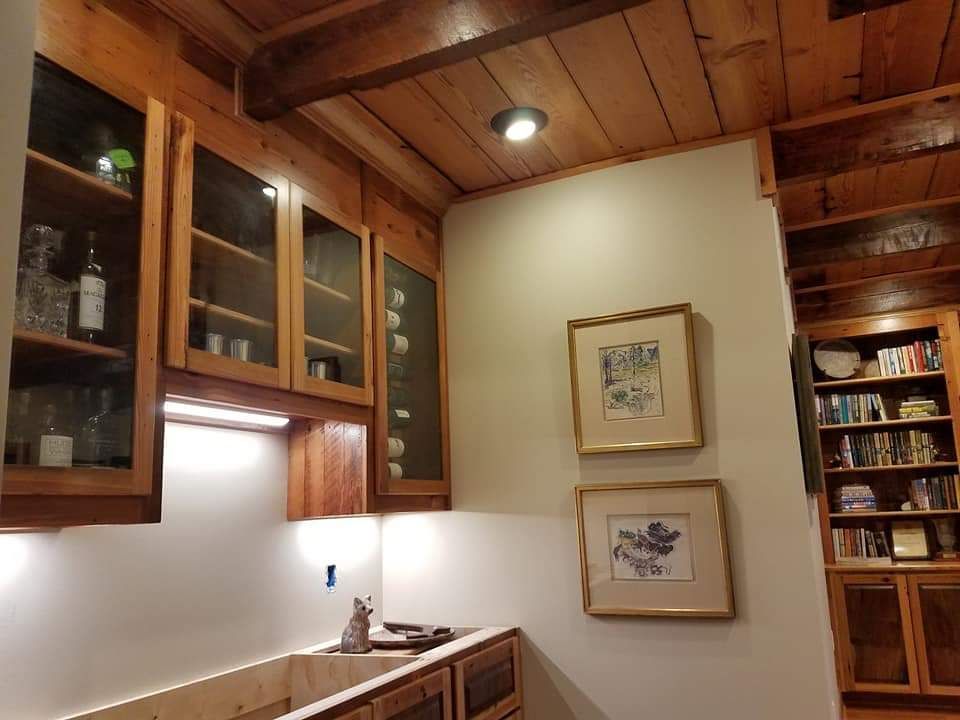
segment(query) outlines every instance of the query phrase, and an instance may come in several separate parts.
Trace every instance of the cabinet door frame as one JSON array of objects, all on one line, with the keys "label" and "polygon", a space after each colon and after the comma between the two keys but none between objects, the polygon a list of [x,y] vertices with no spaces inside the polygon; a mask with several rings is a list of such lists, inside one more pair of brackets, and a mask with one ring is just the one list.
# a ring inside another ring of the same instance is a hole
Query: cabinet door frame
[{"label": "cabinet door frame", "polygon": [[452,688],[450,668],[444,668],[438,671],[406,685],[395,691],[386,694],[371,701],[372,720],[388,720],[430,698],[442,695],[443,711],[443,720],[453,720],[452,699]]},{"label": "cabinet door frame", "polygon": [[[522,675],[519,642],[517,637],[512,637],[454,664],[455,710],[455,720],[499,720],[522,708]],[[477,714],[468,717],[466,707],[466,683],[470,676],[502,661],[508,658],[513,658],[514,692]]]},{"label": "cabinet door frame", "polygon": [[[286,177],[246,158],[206,131],[187,115],[176,111],[172,120],[171,143],[172,170],[170,239],[167,279],[167,327],[166,362],[169,366],[227,379],[287,390],[291,387],[290,296],[290,182]],[[207,352],[189,345],[190,283],[194,234],[193,209],[194,149],[197,144],[277,189],[275,241],[275,266],[276,316],[275,320],[276,368],[268,367]]]},{"label": "cabinet door frame", "polygon": [[[838,649],[838,654],[842,660],[841,673],[843,680],[842,691],[911,694],[920,693],[920,685],[914,632],[906,577],[901,574],[837,574],[835,600],[837,612],[836,623]],[[855,665],[854,649],[851,645],[845,591],[846,587],[859,585],[878,585],[895,587],[897,593],[908,678],[907,684],[859,682],[855,679]]]},{"label": "cabinet door frame", "polygon": [[933,695],[960,696],[960,684],[955,686],[934,684],[931,678],[920,596],[920,586],[943,585],[956,585],[960,593],[960,574],[931,574],[917,574],[908,576],[910,606],[912,614],[919,673],[920,688],[922,693]]},{"label": "cabinet door frame", "polygon": [[[372,336],[371,259],[370,232],[367,227],[330,208],[319,198],[296,184],[291,182],[290,197],[291,338],[293,343],[292,387],[294,391],[334,400],[368,406],[373,405],[374,399]],[[360,239],[360,297],[362,321],[361,346],[355,350],[362,354],[364,383],[363,388],[308,376],[301,358],[305,357],[305,326],[303,209],[304,205]]]},{"label": "cabinet door frame", "polygon": [[[161,472],[159,454],[154,451],[162,445],[163,428],[162,409],[159,399],[160,302],[161,292],[158,268],[162,267],[162,222],[164,210],[166,106],[155,98],[145,96],[143,104],[130,105],[145,114],[144,167],[140,227],[140,245],[133,414],[131,432],[131,469],[68,468],[15,466],[4,469],[4,511],[0,526],[45,527],[109,522],[120,523],[143,522],[159,519],[159,507],[150,508],[149,497],[159,493]],[[103,92],[127,104],[132,104],[126,98],[92,83]],[[91,82],[72,66],[61,65],[67,70]]]},{"label": "cabinet door frame", "polygon": [[[375,233],[373,237],[374,251],[374,276],[373,311],[375,336],[374,351],[376,376],[375,387],[375,462],[377,495],[447,496],[451,494],[449,450],[449,431],[444,290],[442,268],[430,266],[415,255],[405,252],[401,245]],[[389,479],[387,442],[389,429],[388,418],[388,398],[385,302],[385,283],[384,260],[387,255],[423,275],[435,283],[436,293],[440,415],[442,480],[426,480],[413,478]]]}]

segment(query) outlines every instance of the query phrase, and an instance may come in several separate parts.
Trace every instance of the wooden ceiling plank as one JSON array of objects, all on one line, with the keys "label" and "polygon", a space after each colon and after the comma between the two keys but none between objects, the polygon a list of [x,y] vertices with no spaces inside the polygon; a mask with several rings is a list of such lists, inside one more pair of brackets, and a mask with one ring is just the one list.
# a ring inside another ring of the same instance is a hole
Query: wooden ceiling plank
[{"label": "wooden ceiling plank", "polygon": [[460,190],[449,180],[351,96],[341,96],[311,104],[299,111],[305,115],[362,159],[409,192],[415,199],[442,215],[454,197],[460,194]]},{"label": "wooden ceiling plank", "polygon": [[284,37],[290,36],[342,16],[375,5],[386,0],[336,0],[335,2],[322,5],[319,9],[304,13],[284,22],[271,26],[257,34],[258,41],[262,44],[266,44]]},{"label": "wooden ceiling plank", "polygon": [[[830,290],[866,285],[886,279],[902,279],[945,274],[960,271],[960,264],[951,264],[939,266],[893,272],[885,271],[873,277],[862,277],[849,280],[808,286],[793,286],[794,295],[798,296],[817,293]],[[955,248],[960,252],[960,244]]]},{"label": "wooden ceiling plank", "polygon": [[928,192],[927,198],[932,199],[947,197],[953,195],[960,195],[960,150],[950,151],[937,155],[937,162]]},{"label": "wooden ceiling plank", "polygon": [[675,138],[648,75],[631,33],[622,14],[615,14],[551,34],[550,38],[568,70],[619,153],[656,148],[674,144]]},{"label": "wooden ceiling plank", "polygon": [[909,0],[828,0],[829,9],[828,16],[830,20],[838,20],[853,16],[857,16],[889,6],[908,1]]},{"label": "wooden ceiling plank", "polygon": [[827,8],[823,0],[778,0],[789,113],[793,117],[808,115],[827,108],[857,104],[860,93],[861,54],[864,20],[861,14],[831,23],[827,14]]},{"label": "wooden ceiling plank", "polygon": [[954,0],[954,8],[941,55],[936,80],[936,85],[944,85],[960,81],[960,10],[957,6],[956,0]]},{"label": "wooden ceiling plank", "polygon": [[198,39],[238,64],[243,64],[249,59],[259,46],[252,28],[230,9],[219,2],[198,2],[194,0],[147,0],[154,6],[166,14]]},{"label": "wooden ceiling plank", "polygon": [[688,0],[687,4],[703,62],[724,131],[731,134],[783,121],[788,117],[786,93],[776,0]]},{"label": "wooden ceiling plank", "polygon": [[814,292],[795,295],[797,305],[820,306],[859,300],[878,299],[891,294],[909,291],[921,292],[944,285],[952,285],[955,289],[960,290],[960,276],[955,269],[943,269],[935,273],[911,274],[894,274],[880,278],[871,279],[855,285],[847,285]]},{"label": "wooden ceiling plank", "polygon": [[310,102],[348,92],[378,87],[567,28],[636,5],[646,0],[484,0],[392,0],[353,12],[258,48],[245,69],[245,108],[251,116],[264,120]]},{"label": "wooden ceiling plank", "polygon": [[474,141],[468,136],[414,79],[407,79],[375,90],[359,91],[353,94],[359,101],[431,163],[464,190],[472,191],[509,181],[509,176],[494,163]]},{"label": "wooden ceiling plank", "polygon": [[538,136],[521,143],[509,142],[491,128],[490,121],[496,113],[513,105],[478,59],[472,59],[417,77],[418,82],[430,95],[486,153],[501,168],[515,181],[559,169],[560,164]]},{"label": "wooden ceiling plank", "polygon": [[782,210],[784,223],[788,225],[794,225],[823,219],[825,215],[825,181],[821,179],[808,182],[785,186],[779,189],[779,204]]},{"label": "wooden ceiling plank", "polygon": [[852,171],[829,177],[824,180],[826,193],[825,200],[825,213],[824,218],[837,218],[869,210],[875,207],[875,194],[877,186],[877,167],[871,167]]},{"label": "wooden ceiling plank", "polygon": [[865,15],[861,91],[862,101],[866,102],[932,87],[935,83],[942,48],[951,16],[952,3],[947,0],[911,0],[911,2],[888,7]]},{"label": "wooden ceiling plank", "polygon": [[960,202],[960,196],[949,196],[940,198],[933,198],[903,205],[869,209],[845,215],[837,215],[819,220],[785,226],[784,230],[789,233],[802,232],[851,223],[864,220],[873,220],[897,214],[921,212],[955,204]]},{"label": "wooden ceiling plank", "polygon": [[[258,32],[295,18],[299,13],[290,4],[287,0],[217,0],[227,6],[253,28]],[[331,0],[316,0],[317,4],[322,3],[328,4]]]},{"label": "wooden ceiling plank", "polygon": [[829,302],[819,305],[797,305],[798,321],[801,325],[824,320],[858,317],[897,312],[957,303],[960,299],[960,283],[917,289],[913,289],[865,298],[859,298],[845,301]]},{"label": "wooden ceiling plank", "polygon": [[653,0],[643,5],[625,10],[623,14],[633,35],[650,78],[678,143],[685,143],[718,136],[722,131],[689,18],[683,0]]},{"label": "wooden ceiling plank", "polygon": [[564,167],[571,167],[616,155],[615,149],[548,38],[538,38],[481,56],[483,64],[514,104],[538,107],[549,115],[549,124],[538,135]]},{"label": "wooden ceiling plank", "polygon": [[938,156],[930,155],[900,162],[883,165],[877,168],[874,202],[874,207],[879,208],[918,202],[926,198]]},{"label": "wooden ceiling plank", "polygon": [[852,115],[831,121],[799,126],[788,124],[774,129],[773,137],[777,161],[779,183],[801,182],[850,170],[880,165],[947,151],[960,142],[960,94],[956,86],[948,86],[935,99],[882,107],[874,112]]}]

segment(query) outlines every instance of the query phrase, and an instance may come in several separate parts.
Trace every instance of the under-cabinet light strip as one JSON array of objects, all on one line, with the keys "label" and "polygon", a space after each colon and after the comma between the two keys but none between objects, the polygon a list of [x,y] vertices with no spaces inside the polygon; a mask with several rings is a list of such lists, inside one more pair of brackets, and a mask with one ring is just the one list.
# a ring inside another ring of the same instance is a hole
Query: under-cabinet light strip
[{"label": "under-cabinet light strip", "polygon": [[269,414],[235,410],[219,407],[166,400],[164,406],[164,410],[167,415],[184,416],[244,424],[279,428],[287,425],[291,420],[287,417]]}]

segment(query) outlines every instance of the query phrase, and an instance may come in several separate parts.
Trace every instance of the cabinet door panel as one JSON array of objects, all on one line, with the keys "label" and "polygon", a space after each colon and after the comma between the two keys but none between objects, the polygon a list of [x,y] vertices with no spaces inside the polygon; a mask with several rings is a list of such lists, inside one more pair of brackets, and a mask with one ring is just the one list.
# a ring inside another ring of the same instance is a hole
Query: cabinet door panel
[{"label": "cabinet door panel", "polygon": [[905,693],[918,691],[919,687],[911,617],[909,611],[906,577],[899,576],[843,575],[840,581],[840,592],[837,601],[839,613],[839,639],[844,666],[844,689],[852,691]]},{"label": "cabinet door panel", "polygon": [[921,687],[924,693],[947,695],[960,695],[960,575],[930,576],[915,575],[910,577],[910,595],[916,635]]},{"label": "cabinet door panel", "polygon": [[498,720],[521,705],[521,682],[519,644],[517,638],[511,638],[460,662],[454,664],[457,720]]},{"label": "cabinet door panel", "polygon": [[374,700],[371,704],[373,720],[453,720],[452,707],[450,669],[446,668]]}]

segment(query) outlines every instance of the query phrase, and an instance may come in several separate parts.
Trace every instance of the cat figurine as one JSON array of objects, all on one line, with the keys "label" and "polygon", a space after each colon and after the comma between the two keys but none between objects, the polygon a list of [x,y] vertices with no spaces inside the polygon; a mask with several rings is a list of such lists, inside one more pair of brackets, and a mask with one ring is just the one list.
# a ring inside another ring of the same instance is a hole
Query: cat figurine
[{"label": "cat figurine", "polygon": [[362,598],[354,597],[354,607],[352,617],[342,635],[340,647],[341,653],[367,653],[372,650],[369,637],[370,625],[369,617],[373,612],[372,595],[367,595]]}]

